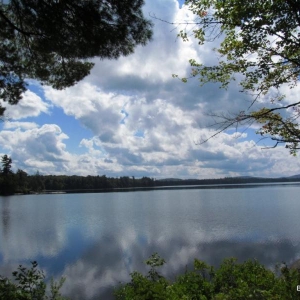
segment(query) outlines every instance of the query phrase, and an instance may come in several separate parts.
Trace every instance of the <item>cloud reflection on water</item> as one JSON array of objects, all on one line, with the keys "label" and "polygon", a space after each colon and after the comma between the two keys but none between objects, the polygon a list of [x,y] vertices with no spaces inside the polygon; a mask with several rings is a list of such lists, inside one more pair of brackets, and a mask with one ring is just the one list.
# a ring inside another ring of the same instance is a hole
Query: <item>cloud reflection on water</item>
[{"label": "cloud reflection on water", "polygon": [[298,193],[296,188],[266,188],[220,190],[179,190],[97,194],[20,196],[1,198],[0,207],[2,227],[0,231],[0,274],[7,275],[20,263],[28,265],[30,260],[37,259],[40,265],[48,274],[58,278],[62,275],[68,277],[62,290],[72,299],[109,299],[113,286],[129,280],[129,273],[135,270],[147,272],[143,261],[156,251],[168,261],[162,272],[170,278],[185,270],[186,265],[190,266],[196,257],[216,266],[226,257],[235,256],[241,261],[251,258],[256,258],[262,263],[270,268],[283,261],[289,263],[300,257],[300,229],[298,216],[299,204],[295,198]]}]

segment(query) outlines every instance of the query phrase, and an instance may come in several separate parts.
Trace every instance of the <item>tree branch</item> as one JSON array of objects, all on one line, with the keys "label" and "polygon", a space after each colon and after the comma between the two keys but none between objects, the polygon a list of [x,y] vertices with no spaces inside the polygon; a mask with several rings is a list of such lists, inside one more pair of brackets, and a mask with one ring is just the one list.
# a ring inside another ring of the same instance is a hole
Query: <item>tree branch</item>
[{"label": "tree branch", "polygon": [[1,18],[12,28],[22,34],[27,36],[36,35],[37,35],[37,36],[41,34],[39,34],[35,32],[29,32],[22,29],[17,26],[6,16],[4,12],[0,9],[0,18]]}]

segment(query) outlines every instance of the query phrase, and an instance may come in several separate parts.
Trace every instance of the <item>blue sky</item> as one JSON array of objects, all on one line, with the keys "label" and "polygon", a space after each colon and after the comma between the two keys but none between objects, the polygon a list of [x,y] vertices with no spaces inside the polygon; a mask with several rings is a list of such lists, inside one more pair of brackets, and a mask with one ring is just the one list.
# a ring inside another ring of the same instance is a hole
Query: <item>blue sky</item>
[{"label": "blue sky", "polygon": [[[61,91],[30,81],[29,88],[18,105],[6,108],[6,121],[1,124],[0,139],[0,154],[7,154],[12,157],[14,170],[20,168],[31,174],[37,171],[43,174],[62,174],[122,176],[147,176],[157,178],[171,177],[190,178],[217,178],[227,176],[287,176],[300,173],[299,159],[290,156],[283,146],[272,150],[262,149],[265,145],[270,145],[270,141],[259,141],[260,137],[255,134],[255,128],[245,130],[241,128],[224,132],[202,145],[198,142],[215,133],[209,113],[238,112],[247,108],[251,102],[251,98],[239,92],[239,86],[232,83],[227,91],[219,89],[218,85],[210,84],[200,87],[196,78],[185,84],[171,77],[174,73],[184,77],[190,72],[188,60],[192,57],[199,62],[211,64],[218,61],[218,56],[212,50],[218,42],[199,47],[197,41],[184,42],[177,38],[178,28],[154,19],[154,38],[146,47],[137,47],[134,54],[114,60],[104,60],[94,59],[95,65],[90,75],[75,86]],[[146,0],[144,11],[146,16],[155,15],[159,18],[173,22],[178,22],[193,19],[192,15],[180,1],[172,0]],[[299,92],[299,87],[292,90],[286,89],[287,101],[292,100]]]}]

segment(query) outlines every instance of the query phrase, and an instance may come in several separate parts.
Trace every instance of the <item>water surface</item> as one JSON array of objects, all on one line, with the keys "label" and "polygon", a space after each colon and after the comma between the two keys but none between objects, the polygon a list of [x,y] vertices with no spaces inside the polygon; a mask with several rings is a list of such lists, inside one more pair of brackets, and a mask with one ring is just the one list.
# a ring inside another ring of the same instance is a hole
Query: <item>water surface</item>
[{"label": "water surface", "polygon": [[1,227],[0,234],[0,274],[8,275],[20,264],[30,266],[30,260],[36,260],[49,276],[59,277],[63,275],[68,278],[62,290],[73,299],[110,299],[112,288],[119,282],[128,281],[130,272],[135,270],[146,271],[143,261],[154,252],[158,252],[168,263],[162,270],[165,275],[172,277],[185,269],[196,257],[216,266],[226,257],[235,256],[241,261],[256,258],[270,268],[283,261],[289,263],[300,258],[300,184],[293,185],[274,185],[270,186],[258,185],[245,187],[162,190],[164,189],[130,192],[83,194],[31,195],[4,197],[0,198]]}]

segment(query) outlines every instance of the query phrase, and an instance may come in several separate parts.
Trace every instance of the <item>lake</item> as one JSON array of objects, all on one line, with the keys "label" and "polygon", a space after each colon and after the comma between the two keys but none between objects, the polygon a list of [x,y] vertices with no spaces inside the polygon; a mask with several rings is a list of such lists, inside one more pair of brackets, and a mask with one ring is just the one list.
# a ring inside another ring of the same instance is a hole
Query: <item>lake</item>
[{"label": "lake", "polygon": [[36,260],[47,275],[58,279],[62,275],[68,277],[61,291],[72,299],[112,299],[112,289],[120,282],[129,281],[129,273],[135,270],[146,272],[147,268],[142,262],[156,251],[168,262],[161,272],[171,278],[192,264],[194,257],[216,266],[226,257],[236,257],[241,261],[255,258],[271,269],[280,262],[291,263],[300,257],[300,184],[296,184],[249,185],[184,189],[159,189],[140,191],[82,194],[25,195],[0,198],[0,274],[7,276],[20,264],[30,267],[30,261]]}]

